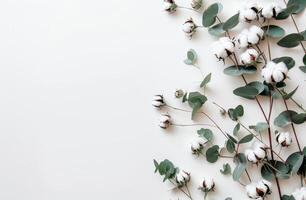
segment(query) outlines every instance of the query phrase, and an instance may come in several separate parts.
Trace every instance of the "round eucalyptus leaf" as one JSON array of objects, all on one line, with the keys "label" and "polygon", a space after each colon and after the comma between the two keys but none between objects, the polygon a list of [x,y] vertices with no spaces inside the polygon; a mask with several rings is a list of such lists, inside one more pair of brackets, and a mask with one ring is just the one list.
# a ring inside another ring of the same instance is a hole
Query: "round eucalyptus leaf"
[{"label": "round eucalyptus leaf", "polygon": [[304,38],[301,34],[295,33],[291,33],[293,34],[290,34],[284,37],[276,43],[280,46],[288,48],[292,48],[297,46],[301,43],[300,42],[304,40]]},{"label": "round eucalyptus leaf", "polygon": [[219,10],[220,8],[218,3],[215,3],[211,5],[204,11],[202,18],[202,24],[204,27],[208,27],[214,24],[216,20],[216,17],[219,12]]},{"label": "round eucalyptus leaf", "polygon": [[268,25],[270,26],[265,26],[261,28],[265,31],[265,35],[271,37],[276,38],[280,38],[284,36],[285,34],[285,30],[282,28],[278,26],[274,25]]},{"label": "round eucalyptus leaf", "polygon": [[242,86],[244,87],[240,87],[234,90],[233,93],[238,96],[243,97],[247,99],[255,99],[255,98],[259,93],[259,91],[255,88],[251,86]]},{"label": "round eucalyptus leaf", "polygon": [[213,146],[208,149],[207,149],[206,153],[206,157],[207,161],[211,163],[215,163],[218,159],[219,155],[219,146],[217,145],[215,145]]}]

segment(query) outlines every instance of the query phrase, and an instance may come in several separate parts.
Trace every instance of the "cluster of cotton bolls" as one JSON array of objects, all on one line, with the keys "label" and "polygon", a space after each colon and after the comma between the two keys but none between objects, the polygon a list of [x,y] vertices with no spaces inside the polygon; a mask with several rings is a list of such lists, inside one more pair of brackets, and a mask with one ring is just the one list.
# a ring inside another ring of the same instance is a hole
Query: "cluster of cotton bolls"
[{"label": "cluster of cotton bolls", "polygon": [[[171,124],[171,116],[168,114],[167,113],[163,113],[163,115],[162,113],[159,120],[159,124],[160,128],[165,129],[169,128]],[[152,101],[153,108],[154,107],[158,109],[160,109],[165,106],[166,106],[166,104],[164,100],[164,97],[161,95],[154,95]]]},{"label": "cluster of cotton bolls", "polygon": [[251,22],[255,20],[257,20],[264,21],[272,18],[276,18],[279,13],[284,9],[280,4],[273,2],[265,2],[261,4],[254,2],[250,1],[245,4],[242,7],[239,11],[239,15],[240,21],[245,22]]},{"label": "cluster of cotton bolls", "polygon": [[292,196],[296,199],[294,200],[306,200],[306,187],[304,187],[297,189],[293,194],[292,192]]},{"label": "cluster of cotton bolls", "polygon": [[179,188],[180,187],[184,186],[190,181],[191,177],[190,173],[187,172],[183,170],[179,170],[179,171],[176,175],[175,180]]},{"label": "cluster of cotton bolls", "polygon": [[235,44],[233,40],[232,40],[228,37],[222,37],[217,41],[212,44],[212,49],[213,53],[219,60],[223,60],[232,54],[235,50]]},{"label": "cluster of cotton bolls", "polygon": [[266,156],[266,148],[264,144],[257,142],[256,141],[253,145],[254,146],[250,149],[247,149],[245,152],[245,153],[247,160],[255,164],[256,164],[260,161],[263,160]]},{"label": "cluster of cotton bolls", "polygon": [[256,183],[252,183],[246,186],[246,192],[249,198],[254,199],[260,200],[264,199],[264,197],[272,192],[271,190],[272,184],[268,181],[263,179]]},{"label": "cluster of cotton bolls", "polygon": [[261,73],[264,79],[267,83],[277,83],[282,81],[287,78],[288,69],[284,62],[274,63],[276,62],[271,61],[269,62],[268,62],[264,68],[263,68]]},{"label": "cluster of cotton bolls", "polygon": [[248,29],[244,29],[236,38],[237,43],[239,48],[245,48],[249,46],[256,45],[262,40],[264,35],[264,31],[259,27],[255,25],[253,25]]}]

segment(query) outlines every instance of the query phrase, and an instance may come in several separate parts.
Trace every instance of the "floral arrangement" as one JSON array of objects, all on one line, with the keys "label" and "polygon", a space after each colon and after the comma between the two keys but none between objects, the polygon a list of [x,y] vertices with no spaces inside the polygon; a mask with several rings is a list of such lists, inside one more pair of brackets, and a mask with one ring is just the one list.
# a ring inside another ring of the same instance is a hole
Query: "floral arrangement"
[{"label": "floral arrangement", "polygon": [[[284,200],[306,200],[305,178],[306,174],[306,147],[302,148],[299,139],[303,136],[298,134],[295,127],[306,122],[306,111],[301,104],[293,96],[298,91],[298,87],[289,92],[286,86],[290,72],[294,67],[296,63],[293,58],[286,56],[271,57],[271,42],[275,40],[280,48],[290,48],[301,47],[301,60],[305,65],[298,67],[301,72],[306,73],[306,51],[303,43],[306,39],[306,31],[300,31],[295,20],[304,10],[306,6],[306,0],[285,0],[281,3],[272,1],[246,1],[236,14],[223,21],[220,17],[223,8],[221,3],[213,3],[209,5],[203,5],[203,0],[191,0],[190,7],[181,7],[173,0],[164,0],[164,11],[170,14],[175,13],[179,9],[185,9],[202,14],[202,25],[197,25],[191,17],[183,23],[182,31],[186,34],[187,38],[192,39],[199,29],[207,29],[209,34],[218,39],[211,46],[211,50],[217,61],[221,62],[226,66],[223,71],[227,75],[231,76],[236,79],[241,79],[244,84],[233,89],[233,94],[255,102],[258,106],[258,114],[262,115],[265,121],[247,125],[243,123],[244,108],[241,104],[233,108],[225,108],[218,103],[212,102],[219,110],[224,119],[232,120],[235,124],[233,131],[227,131],[209,114],[203,108],[209,98],[203,92],[211,80],[213,74],[203,75],[203,80],[199,86],[200,91],[189,91],[179,90],[175,91],[175,97],[181,101],[184,107],[176,107],[168,103],[162,95],[154,95],[152,105],[161,112],[159,126],[163,129],[167,129],[172,126],[183,126],[175,123],[171,115],[171,111],[175,110],[179,112],[190,114],[192,119],[203,117],[210,123],[204,124],[190,124],[190,126],[202,126],[197,132],[197,136],[190,146],[191,152],[194,156],[204,156],[209,164],[225,159],[232,161],[224,163],[220,172],[225,175],[231,175],[234,182],[245,189],[245,197],[252,199],[272,199],[272,193],[276,193],[278,198]],[[161,175],[164,181],[168,181],[173,184],[175,189],[183,193],[188,199],[194,199],[189,189],[189,184],[193,174],[177,167],[169,160],[160,161],[154,160],[155,172]],[[199,185],[199,189],[205,199],[219,187],[212,178],[205,177]],[[283,194],[281,182],[282,179],[291,179],[300,183],[300,187],[288,194]],[[195,50],[190,49],[183,63],[199,68],[196,63],[198,56]],[[287,34],[283,28],[276,24],[284,19],[292,22],[296,32]],[[274,104],[284,104],[285,110],[275,116],[271,116]],[[214,134],[220,134],[224,136],[224,144],[216,144],[214,140]],[[232,31],[240,23],[246,28],[234,36]],[[255,170],[262,178],[254,179],[249,172],[250,169]],[[295,152],[287,152],[285,158],[281,151],[288,151],[288,147],[294,144]],[[260,74],[259,79],[255,81],[248,81],[248,77],[255,74]],[[267,101],[269,109],[265,110],[261,101]],[[293,104],[295,108],[289,108],[288,101]],[[233,199],[230,197],[225,197],[226,200]]]}]

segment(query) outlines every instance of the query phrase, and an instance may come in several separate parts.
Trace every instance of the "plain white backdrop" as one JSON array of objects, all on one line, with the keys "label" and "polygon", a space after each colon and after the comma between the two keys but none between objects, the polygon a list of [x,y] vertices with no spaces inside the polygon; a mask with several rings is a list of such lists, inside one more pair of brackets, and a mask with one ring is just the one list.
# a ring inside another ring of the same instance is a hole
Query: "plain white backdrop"
[{"label": "plain white backdrop", "polygon": [[[246,199],[243,188],[229,177],[222,176],[219,171],[224,161],[219,162],[215,165],[209,164],[202,158],[196,158],[190,154],[189,147],[190,140],[196,136],[196,128],[173,129],[167,132],[161,131],[157,125],[159,115],[151,106],[152,94],[163,94],[172,105],[182,106],[173,96],[175,89],[197,90],[202,77],[197,70],[182,63],[189,48],[194,48],[199,54],[199,63],[204,73],[212,72],[213,78],[207,92],[209,98],[227,107],[232,107],[242,103],[246,108],[245,123],[255,123],[263,120],[255,103],[233,96],[231,91],[242,84],[241,79],[234,79],[223,74],[223,64],[217,62],[211,54],[209,46],[215,39],[209,35],[205,29],[199,30],[193,40],[187,40],[180,28],[186,18],[193,16],[197,23],[201,24],[201,15],[187,10],[182,10],[171,16],[162,11],[162,1],[51,0],[1,0],[0,5],[0,159],[0,199],[11,200],[52,200],[145,199],[149,200],[185,198],[178,193],[171,192],[171,185],[162,183],[162,179],[154,173],[153,158],[160,160],[167,158],[182,168],[192,172],[192,191],[197,200],[202,198],[197,186],[203,176],[214,176],[217,186],[217,192],[209,199],[221,199],[231,195],[235,199]],[[300,85],[299,94],[295,97],[301,102],[305,101],[305,75],[296,68],[289,73],[293,80],[287,81],[290,88]],[[220,0],[224,5],[224,12],[221,18],[225,19],[233,15],[239,7],[241,0]],[[205,109],[229,131],[234,127],[233,123],[220,117],[217,108],[208,104]],[[288,55],[295,57],[300,66],[302,55],[302,50],[298,47],[289,51],[283,49],[272,52],[273,57]],[[172,114],[177,123],[191,123],[190,116],[178,112]],[[298,185],[298,181],[289,185],[287,181],[282,181],[284,192],[290,192]],[[289,20],[281,23],[289,33],[295,31]],[[305,17],[300,17],[297,21],[302,31],[306,28]],[[285,108],[279,101],[273,113],[277,114]],[[223,138],[216,133],[216,142],[223,144]],[[183,6],[189,6],[189,2],[181,0],[177,2]],[[304,138],[302,129],[298,128],[300,138]],[[215,1],[207,0],[206,5]],[[240,31],[241,27],[234,29]]]}]

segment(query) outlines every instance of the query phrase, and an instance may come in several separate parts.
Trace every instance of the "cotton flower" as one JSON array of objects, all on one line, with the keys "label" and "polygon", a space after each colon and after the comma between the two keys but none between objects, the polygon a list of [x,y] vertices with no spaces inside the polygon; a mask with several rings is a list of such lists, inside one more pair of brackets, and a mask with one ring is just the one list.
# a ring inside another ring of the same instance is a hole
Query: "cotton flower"
[{"label": "cotton flower", "polygon": [[248,4],[244,4],[242,8],[239,11],[239,15],[240,21],[245,22],[250,22],[258,19],[258,11],[259,13],[258,5],[255,3],[246,3]]},{"label": "cotton flower", "polygon": [[218,41],[214,42],[212,46],[212,50],[214,54],[219,60],[223,60],[227,57],[231,55],[234,51],[235,49],[235,45],[233,41],[230,38],[226,37],[220,37]]},{"label": "cotton flower", "polygon": [[261,143],[256,142],[255,144],[254,142],[252,149],[247,149],[245,152],[245,153],[247,160],[255,164],[256,164],[260,161],[265,158],[266,154],[266,149],[265,145],[264,145]]},{"label": "cotton flower", "polygon": [[156,95],[153,97],[152,104],[153,106],[157,108],[161,108],[162,106],[166,105],[164,101],[164,99],[162,95]]},{"label": "cotton flower", "polygon": [[179,187],[182,186],[186,185],[190,180],[191,178],[190,173],[187,172],[183,170],[180,170],[176,176],[175,180]]},{"label": "cotton flower", "polygon": [[289,132],[278,132],[276,136],[276,139],[277,143],[284,147],[286,147],[290,146],[292,142],[292,138]]},{"label": "cotton flower", "polygon": [[194,22],[192,18],[191,18],[187,20],[186,20],[184,24],[183,25],[183,30],[185,33],[187,37],[191,39],[193,35],[196,31],[197,26]]},{"label": "cotton flower", "polygon": [[281,4],[276,3],[268,2],[270,3],[266,3],[262,6],[261,15],[264,19],[271,19],[272,17],[274,18],[284,9],[279,5]]},{"label": "cotton flower", "polygon": [[245,52],[240,55],[240,60],[242,64],[247,65],[251,65],[255,63],[256,63],[257,59],[259,55],[257,51],[254,49],[247,49]]},{"label": "cotton flower", "polygon": [[255,45],[259,43],[263,38],[264,34],[264,31],[259,27],[254,25],[249,28],[251,29],[245,29],[237,36],[236,40],[238,43],[240,48],[244,48],[250,45]]},{"label": "cotton flower", "polygon": [[271,194],[271,189],[272,185],[269,181],[263,180],[261,180],[257,183],[252,183],[246,186],[246,192],[249,198],[254,199],[258,199],[262,200],[266,195]]},{"label": "cotton flower", "polygon": [[197,10],[201,8],[203,3],[203,0],[192,0],[191,3],[191,7],[195,10]]},{"label": "cotton flower", "polygon": [[292,192],[292,196],[296,199],[294,200],[306,200],[306,187],[304,187],[297,189],[293,194]]},{"label": "cotton flower", "polygon": [[282,81],[287,77],[288,69],[285,64],[284,62],[274,63],[276,62],[271,61],[269,62],[268,62],[264,68],[263,68],[261,73],[264,79],[267,83],[277,83]]},{"label": "cotton flower", "polygon": [[163,6],[164,10],[170,13],[174,13],[176,10],[177,6],[174,0],[164,0],[164,4]]},{"label": "cotton flower", "polygon": [[203,149],[205,144],[208,143],[206,142],[208,141],[203,138],[199,137],[195,139],[191,144],[191,150],[192,154],[199,155]]},{"label": "cotton flower", "polygon": [[213,179],[211,178],[204,178],[204,179],[201,184],[199,188],[201,190],[204,192],[207,192],[214,191],[215,187],[215,183]]},{"label": "cotton flower", "polygon": [[171,124],[171,119],[170,115],[166,114],[162,114],[160,118],[160,121],[159,126],[164,129],[170,128],[169,127]]}]

